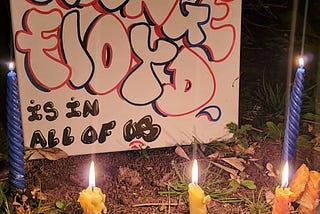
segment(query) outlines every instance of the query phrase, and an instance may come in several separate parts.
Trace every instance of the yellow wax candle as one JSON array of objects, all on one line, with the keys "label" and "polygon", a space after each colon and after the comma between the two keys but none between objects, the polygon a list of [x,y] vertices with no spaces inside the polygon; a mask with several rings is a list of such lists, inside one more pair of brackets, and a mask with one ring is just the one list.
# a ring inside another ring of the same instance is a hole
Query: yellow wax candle
[{"label": "yellow wax candle", "polygon": [[275,193],[275,197],[272,212],[272,214],[289,214],[290,212],[290,206],[291,198],[293,194],[294,193],[290,191],[290,188],[283,188],[279,186],[277,186]]},{"label": "yellow wax candle", "polygon": [[99,214],[103,213],[103,214],[107,213],[107,209],[104,203],[105,203],[105,194],[103,194],[100,188],[96,187],[95,186],[95,177],[94,166],[94,162],[92,161],[91,163],[89,177],[89,187],[81,192],[80,192],[79,196],[78,201],[83,209],[84,214]]},{"label": "yellow wax candle", "polygon": [[189,204],[190,214],[206,214],[207,212],[206,205],[210,203],[211,199],[209,195],[205,196],[205,193],[197,183],[198,177],[198,169],[197,160],[194,160],[193,166],[192,169],[192,184],[191,182],[188,186],[189,200]]},{"label": "yellow wax candle", "polygon": [[278,186],[277,187],[275,191],[275,197],[272,212],[272,214],[289,214],[290,212],[290,204],[292,200],[292,196],[295,194],[289,189],[291,188],[286,188],[288,185],[288,179],[289,171],[288,162],[286,162],[283,170],[282,177],[282,187]]}]

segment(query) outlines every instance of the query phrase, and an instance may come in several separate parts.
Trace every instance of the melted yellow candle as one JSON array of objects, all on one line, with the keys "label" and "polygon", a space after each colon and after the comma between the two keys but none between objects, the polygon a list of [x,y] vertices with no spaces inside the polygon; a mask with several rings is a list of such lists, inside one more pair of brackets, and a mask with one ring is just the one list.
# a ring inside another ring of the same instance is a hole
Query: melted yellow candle
[{"label": "melted yellow candle", "polygon": [[291,198],[293,194],[294,193],[290,191],[290,188],[283,188],[277,185],[275,193],[275,197],[272,212],[272,214],[289,214],[290,212],[290,206]]},{"label": "melted yellow candle", "polygon": [[286,187],[288,183],[289,167],[288,162],[286,162],[283,169],[282,176],[282,184],[281,186],[277,186],[275,192],[274,204],[273,205],[272,214],[289,214],[290,212],[290,203],[293,201],[292,198],[294,194],[290,189],[290,187],[288,188],[284,188]]},{"label": "melted yellow candle", "polygon": [[211,199],[210,196],[205,196],[205,194],[204,192],[198,184],[197,186],[198,180],[198,166],[196,158],[193,163],[192,170],[192,184],[191,182],[188,186],[189,200],[189,204],[190,214],[206,214],[207,212],[206,205],[210,203]]},{"label": "melted yellow candle", "polygon": [[204,192],[199,185],[196,185],[192,183],[191,183],[188,185],[189,201],[190,214],[206,214],[207,212],[206,205],[210,203],[211,199],[209,195],[205,196]]},{"label": "melted yellow candle", "polygon": [[105,205],[105,194],[103,194],[100,188],[96,187],[95,186],[95,177],[94,162],[92,161],[90,166],[89,179],[89,187],[81,192],[79,196],[78,201],[83,209],[84,213],[85,214],[101,214],[101,213],[105,214],[107,213],[107,209]]},{"label": "melted yellow candle", "polygon": [[107,213],[107,209],[105,205],[105,194],[103,194],[100,188],[94,187],[93,192],[91,187],[88,187],[88,188],[82,191],[79,196],[78,201],[83,209],[84,213],[85,214],[96,214]]}]

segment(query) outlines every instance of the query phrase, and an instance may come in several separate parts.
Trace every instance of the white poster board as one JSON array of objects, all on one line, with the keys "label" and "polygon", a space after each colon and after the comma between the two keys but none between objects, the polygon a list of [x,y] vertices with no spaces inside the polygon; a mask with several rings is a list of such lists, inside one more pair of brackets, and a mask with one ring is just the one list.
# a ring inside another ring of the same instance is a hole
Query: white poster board
[{"label": "white poster board", "polygon": [[174,0],[29,0],[23,1],[11,0],[11,6],[15,49],[16,69],[18,76],[25,146],[35,148],[59,147],[70,155],[127,150],[148,146],[152,148],[191,143],[194,136],[205,142],[227,135],[225,124],[238,121],[239,77],[241,7],[241,0],[182,1]]}]

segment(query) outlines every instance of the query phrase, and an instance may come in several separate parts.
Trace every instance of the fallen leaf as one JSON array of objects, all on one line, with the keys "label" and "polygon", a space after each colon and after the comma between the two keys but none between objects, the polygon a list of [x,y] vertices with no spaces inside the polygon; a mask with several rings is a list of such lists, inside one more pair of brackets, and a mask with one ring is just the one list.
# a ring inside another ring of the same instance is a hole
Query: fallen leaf
[{"label": "fallen leaf", "polygon": [[67,158],[68,156],[68,154],[59,148],[42,148],[44,149],[39,149],[37,150],[39,154],[45,158],[49,159],[50,160],[57,160],[63,158]]},{"label": "fallen leaf", "polygon": [[239,184],[241,183],[241,179],[240,176],[231,174],[229,174],[231,179],[234,180]]},{"label": "fallen leaf", "polygon": [[236,144],[232,146],[231,145],[230,150],[236,154],[236,155],[244,151],[245,149],[242,145],[238,144]]},{"label": "fallen leaf", "polygon": [[212,154],[208,155],[208,158],[215,160],[221,157],[223,155],[218,151],[217,151]]},{"label": "fallen leaf", "polygon": [[231,168],[229,167],[227,167],[218,163],[214,162],[213,163],[214,165],[232,174],[233,175],[237,176],[237,175],[239,171]]},{"label": "fallen leaf", "polygon": [[33,155],[39,156],[39,155],[47,159],[52,160],[57,160],[63,158],[67,158],[68,156],[68,154],[61,149],[59,148],[32,148],[26,147],[25,150],[25,160],[29,160]]},{"label": "fallen leaf", "polygon": [[316,146],[318,147],[313,147],[314,150],[320,152],[320,147]]},{"label": "fallen leaf", "polygon": [[267,172],[265,173],[270,177],[276,177],[276,171],[275,173],[274,168],[272,164],[268,162],[266,165]]},{"label": "fallen leaf", "polygon": [[261,159],[255,158],[251,158],[247,160],[254,162],[259,160]]},{"label": "fallen leaf", "polygon": [[186,159],[189,160],[190,160],[190,159],[186,153],[181,146],[178,145],[175,150],[175,153],[181,157]]},{"label": "fallen leaf", "polygon": [[258,169],[262,171],[264,168],[262,165],[256,162],[254,162],[254,164],[257,168]]},{"label": "fallen leaf", "polygon": [[24,158],[27,162],[36,151],[32,149],[26,147],[25,149],[25,153]]},{"label": "fallen leaf", "polygon": [[245,148],[245,153],[248,154],[253,155],[255,152],[255,150],[254,146],[250,145],[252,146],[249,146],[246,150]]},{"label": "fallen leaf", "polygon": [[243,172],[245,168],[243,164],[244,162],[245,164],[245,160],[241,158],[233,157],[229,157],[231,158],[221,158],[221,160],[229,164],[242,172],[242,170]]}]

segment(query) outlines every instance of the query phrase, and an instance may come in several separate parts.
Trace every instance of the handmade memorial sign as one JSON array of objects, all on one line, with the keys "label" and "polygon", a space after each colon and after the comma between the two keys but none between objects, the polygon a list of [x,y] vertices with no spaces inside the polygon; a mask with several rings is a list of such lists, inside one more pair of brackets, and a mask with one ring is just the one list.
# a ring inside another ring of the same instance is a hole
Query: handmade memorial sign
[{"label": "handmade memorial sign", "polygon": [[171,146],[178,144],[190,144],[194,136],[205,142],[227,135],[226,124],[238,121],[239,73],[241,6],[241,1],[215,1],[142,0],[136,1],[76,0],[35,0],[21,1],[11,0],[12,19],[16,61],[20,92],[24,142],[25,146],[35,148],[59,147],[70,155],[127,150],[148,146],[152,148]]}]

